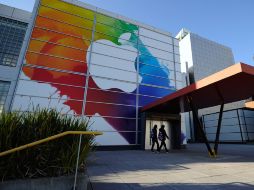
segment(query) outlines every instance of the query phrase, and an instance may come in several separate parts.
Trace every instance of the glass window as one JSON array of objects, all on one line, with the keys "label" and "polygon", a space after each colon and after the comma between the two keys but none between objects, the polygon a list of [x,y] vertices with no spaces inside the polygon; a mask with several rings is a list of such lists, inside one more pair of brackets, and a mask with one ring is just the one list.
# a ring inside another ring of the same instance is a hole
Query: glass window
[{"label": "glass window", "polygon": [[[94,12],[90,10],[74,5],[67,2],[60,1],[44,0],[43,0],[40,2],[42,6],[52,8],[53,11],[47,12],[43,14],[54,14],[55,9],[68,14],[77,16],[78,17],[87,18],[91,20],[95,19],[94,18]],[[66,17],[62,19],[68,19]]]},{"label": "glass window", "polygon": [[[168,95],[174,92],[175,92],[175,88],[174,86],[169,87],[171,88],[166,88],[153,86],[142,84],[140,85],[139,86],[139,94],[141,95],[145,95],[152,96],[160,98],[164,96]],[[173,83],[171,84],[173,85]]]},{"label": "glass window", "polygon": [[172,52],[172,45],[164,42],[160,41],[150,38],[143,36],[139,35],[141,36],[139,36],[140,42],[139,46],[142,47],[147,47],[145,46],[152,47],[162,50],[170,52]]},{"label": "glass window", "polygon": [[[128,32],[134,33],[138,31],[138,26],[135,25],[127,22],[123,20],[115,18],[98,13],[96,15],[96,20],[98,25],[101,24],[102,24],[106,25],[111,26],[111,30],[110,28],[107,28],[109,33],[114,33],[116,32],[115,29],[116,28],[120,29],[123,33]],[[100,30],[100,32],[104,32],[101,30],[106,29],[101,25],[100,26],[99,28],[97,25],[97,30]],[[100,28],[101,27],[103,28]],[[123,32],[124,31],[126,32]]]},{"label": "glass window", "polygon": [[[38,81],[42,83],[52,83],[69,85],[79,87],[83,87],[85,86],[86,76],[83,74],[73,73],[65,71],[61,71],[45,68],[37,68],[26,65],[26,66],[23,67],[23,71],[21,76],[20,79],[27,79],[27,77],[31,79],[32,80]],[[60,88],[61,87],[57,88],[60,89]]]},{"label": "glass window", "polygon": [[94,102],[86,102],[86,106],[85,113],[87,115],[93,115],[97,113],[98,114],[101,116],[114,117],[133,118],[137,117],[136,116],[136,107],[134,106],[127,106],[111,104],[102,103]]},{"label": "glass window", "polygon": [[85,27],[80,27],[67,24],[43,17],[42,18],[39,14],[36,19],[35,26],[38,28],[44,28],[51,31],[56,31],[59,33],[78,38],[81,38],[90,40],[92,37],[92,30],[88,29],[83,28]]},{"label": "glass window", "polygon": [[165,43],[172,44],[172,36],[171,38],[170,34],[162,34],[158,32],[147,29],[140,27],[139,32],[140,35],[143,36],[153,39],[157,39],[155,40],[163,42]]},{"label": "glass window", "polygon": [[172,86],[171,81],[170,79],[174,79],[174,73],[172,72],[173,73],[169,73],[171,74],[167,76],[171,78],[159,77],[154,75],[140,74],[140,75],[142,78],[140,83],[145,84],[152,85],[160,87],[164,87],[169,88]]},{"label": "glass window", "polygon": [[0,112],[1,114],[4,108],[4,105],[7,97],[10,85],[10,82],[2,81],[0,81]]},{"label": "glass window", "polygon": [[87,102],[96,102],[107,103],[111,103],[120,105],[126,105],[135,106],[136,104],[136,94],[132,93],[126,93],[122,91],[122,92],[117,89],[112,90],[96,89],[90,88],[88,89],[87,98]]},{"label": "glass window", "polygon": [[27,26],[27,23],[25,23],[18,21],[2,17],[0,17],[0,65],[12,66],[16,66],[18,59],[19,54],[21,49]]},{"label": "glass window", "polygon": [[58,21],[63,22],[68,24],[73,25],[80,27],[91,29],[93,28],[93,20],[89,20],[85,18],[78,15],[78,16],[68,13],[61,11],[63,10],[48,8],[50,7],[41,6],[38,14],[43,17],[49,18]]},{"label": "glass window", "polygon": [[137,75],[135,71],[136,71],[134,66],[133,65],[133,70],[132,72],[128,71],[121,70],[113,68],[114,67],[109,67],[105,65],[104,67],[102,66],[92,64],[90,68],[90,73],[91,75],[105,78],[121,80],[122,81],[128,81],[134,83],[138,82],[137,81]]},{"label": "glass window", "polygon": [[155,97],[147,96],[143,95],[139,95],[139,106],[144,106],[148,104],[157,100],[159,98]]},{"label": "glass window", "polygon": [[134,66],[134,61],[121,59],[119,58],[110,56],[97,53],[92,53],[91,56],[91,63],[95,65],[99,65],[104,67],[115,68],[121,70],[136,72],[135,65]]},{"label": "glass window", "polygon": [[37,81],[29,80],[21,80],[23,79],[19,80],[19,84],[16,93],[16,95],[26,96],[37,97],[52,99],[56,99],[60,102],[61,102],[72,99],[73,100],[81,100],[81,102],[84,98],[84,93],[85,89],[82,87],[77,87],[68,85],[52,83],[47,82],[41,83],[40,82],[39,86]]}]

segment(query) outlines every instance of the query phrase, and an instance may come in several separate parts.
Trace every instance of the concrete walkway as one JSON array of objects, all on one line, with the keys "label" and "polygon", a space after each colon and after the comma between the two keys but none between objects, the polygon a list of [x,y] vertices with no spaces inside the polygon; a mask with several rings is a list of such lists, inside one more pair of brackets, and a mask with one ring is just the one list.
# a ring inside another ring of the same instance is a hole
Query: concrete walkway
[{"label": "concrete walkway", "polygon": [[220,190],[254,190],[254,145],[219,145],[220,156],[215,159],[209,158],[204,144],[193,144],[188,146],[186,150],[182,150],[159,154],[148,151],[103,151],[95,152],[90,158],[88,170],[88,174],[91,182],[88,189],[93,190],[127,190],[144,189],[151,190],[155,189],[162,190],[209,190],[213,189]]}]

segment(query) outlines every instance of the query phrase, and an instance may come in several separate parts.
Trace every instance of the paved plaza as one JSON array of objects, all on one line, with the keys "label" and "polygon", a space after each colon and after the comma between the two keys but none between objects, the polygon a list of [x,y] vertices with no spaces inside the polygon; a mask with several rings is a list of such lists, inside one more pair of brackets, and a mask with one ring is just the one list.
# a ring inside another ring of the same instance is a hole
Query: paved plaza
[{"label": "paved plaza", "polygon": [[219,156],[215,159],[209,157],[204,144],[189,144],[186,150],[176,150],[169,153],[153,153],[149,151],[134,150],[124,151],[98,151],[91,155],[88,165],[88,174],[91,182],[90,183],[88,189],[93,190],[128,190],[143,189],[152,190],[156,189],[161,190],[209,190],[213,189],[220,190],[229,190],[254,189],[254,145],[238,145],[224,144],[219,146]]}]

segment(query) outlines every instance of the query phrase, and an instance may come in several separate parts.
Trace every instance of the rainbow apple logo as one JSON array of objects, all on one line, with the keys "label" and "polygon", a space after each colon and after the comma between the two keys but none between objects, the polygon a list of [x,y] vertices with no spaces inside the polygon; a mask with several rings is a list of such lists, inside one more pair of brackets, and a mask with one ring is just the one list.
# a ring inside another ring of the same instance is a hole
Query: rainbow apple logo
[{"label": "rainbow apple logo", "polygon": [[[171,92],[160,87],[156,90],[152,90],[142,84],[163,85],[165,88],[170,87],[170,83],[165,79],[165,83],[147,76],[158,75],[164,78],[169,77],[169,70],[154,57],[138,36],[139,27],[121,20],[102,15],[97,13],[97,19],[96,30],[93,40],[93,44],[91,44],[92,34],[92,29],[91,22],[82,22],[82,27],[73,28],[72,24],[78,25],[73,19],[53,9],[47,9],[39,7],[39,11],[32,34],[21,75],[13,107],[17,109],[23,108],[28,109],[26,105],[30,105],[44,107],[53,107],[68,114],[75,115],[85,115],[94,119],[93,127],[97,130],[111,131],[102,136],[99,143],[104,144],[136,144],[136,111],[137,83],[139,83],[139,93],[159,97],[166,95]],[[63,6],[61,1],[49,0],[44,0],[47,6],[60,7],[66,11],[75,14],[80,14],[80,8],[71,5]],[[87,80],[86,76],[89,71],[90,76],[89,79],[89,87],[86,95],[84,89]],[[92,18],[94,14],[90,11],[84,9],[88,17]],[[51,20],[63,20],[71,25],[69,25]],[[144,105],[144,101],[141,97],[139,100],[139,106]],[[146,64],[137,64],[137,58],[139,55],[139,61]],[[83,103],[85,96],[87,101],[85,107]],[[155,70],[150,66],[153,66],[160,69]],[[88,69],[88,63],[92,64]],[[137,70],[140,71],[137,78]],[[92,52],[90,60],[90,51]],[[91,28],[86,30],[83,28]]]},{"label": "rainbow apple logo", "polygon": [[[97,86],[101,89],[105,89],[104,90],[116,88],[124,92],[129,93],[135,91],[137,86],[136,84],[137,82],[135,62],[137,57],[137,49],[124,42],[128,41],[131,35],[130,33],[123,33],[120,37],[118,42],[122,45],[117,45],[112,42],[108,40],[98,40],[94,42],[92,47],[93,52],[99,52],[93,54],[91,64],[90,73]],[[97,77],[92,76],[99,76],[111,78],[116,79],[120,81],[129,81],[124,83],[122,82],[118,82],[110,80],[102,80]],[[142,80],[142,76],[138,76],[139,82]],[[90,53],[91,47],[88,48]],[[96,65],[92,64],[95,63]],[[103,65],[103,67],[100,66]]]}]

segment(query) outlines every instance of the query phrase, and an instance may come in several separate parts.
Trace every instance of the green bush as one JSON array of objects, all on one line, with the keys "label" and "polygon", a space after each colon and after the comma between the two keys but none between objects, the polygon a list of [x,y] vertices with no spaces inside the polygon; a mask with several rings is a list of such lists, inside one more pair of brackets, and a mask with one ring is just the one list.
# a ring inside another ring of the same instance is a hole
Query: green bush
[{"label": "green bush", "polygon": [[[48,177],[74,174],[76,164],[77,152],[79,140],[79,135],[68,135],[61,138],[33,147],[1,157],[0,158],[0,176],[2,180],[29,178]],[[4,151],[26,144],[54,135],[67,131],[89,131],[88,120],[82,119],[60,114],[60,113],[53,109],[41,109],[37,108],[32,112],[12,112],[0,114],[0,152]],[[79,170],[83,169],[85,165],[85,161],[91,149],[94,145],[94,137],[90,135],[82,135],[82,141],[80,155]]]}]

